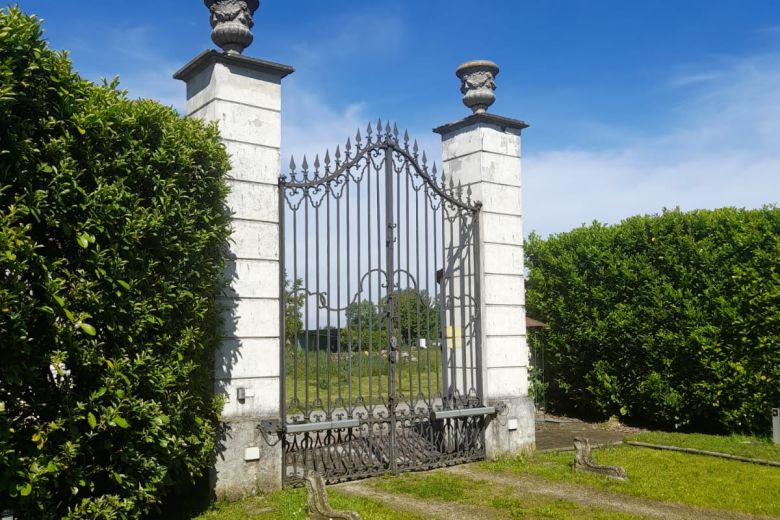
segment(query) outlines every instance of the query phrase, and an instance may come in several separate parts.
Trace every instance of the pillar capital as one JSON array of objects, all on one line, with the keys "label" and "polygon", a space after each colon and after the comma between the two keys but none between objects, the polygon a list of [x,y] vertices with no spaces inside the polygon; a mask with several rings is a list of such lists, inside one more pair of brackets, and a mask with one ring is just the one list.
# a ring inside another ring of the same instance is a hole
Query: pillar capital
[{"label": "pillar capital", "polygon": [[443,139],[454,133],[461,131],[467,131],[481,127],[489,127],[504,132],[516,133],[519,135],[521,131],[530,126],[524,121],[497,115],[485,112],[473,114],[459,120],[439,126],[433,129],[433,132],[441,135]]}]

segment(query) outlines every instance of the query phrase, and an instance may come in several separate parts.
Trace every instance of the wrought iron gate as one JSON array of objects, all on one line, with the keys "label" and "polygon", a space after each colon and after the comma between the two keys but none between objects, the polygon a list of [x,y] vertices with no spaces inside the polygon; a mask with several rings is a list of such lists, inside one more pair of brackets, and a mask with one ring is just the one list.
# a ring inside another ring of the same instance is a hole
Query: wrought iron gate
[{"label": "wrought iron gate", "polygon": [[429,468],[484,458],[484,428],[491,407],[483,406],[480,333],[478,222],[480,203],[471,201],[471,189],[444,179],[419,151],[417,142],[380,121],[344,146],[310,164],[305,157],[299,167],[291,160],[290,173],[280,177],[280,245],[285,284],[281,300],[281,410],[285,484],[297,484],[307,469],[316,469],[330,482],[398,471]]}]

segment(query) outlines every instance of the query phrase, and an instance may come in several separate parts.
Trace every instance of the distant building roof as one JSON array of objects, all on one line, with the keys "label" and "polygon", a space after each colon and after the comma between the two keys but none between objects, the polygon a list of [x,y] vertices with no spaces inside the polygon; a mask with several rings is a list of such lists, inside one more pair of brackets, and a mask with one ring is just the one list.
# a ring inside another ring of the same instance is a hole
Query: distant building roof
[{"label": "distant building roof", "polygon": [[530,317],[526,316],[526,328],[544,328],[548,326],[548,325],[542,322]]}]

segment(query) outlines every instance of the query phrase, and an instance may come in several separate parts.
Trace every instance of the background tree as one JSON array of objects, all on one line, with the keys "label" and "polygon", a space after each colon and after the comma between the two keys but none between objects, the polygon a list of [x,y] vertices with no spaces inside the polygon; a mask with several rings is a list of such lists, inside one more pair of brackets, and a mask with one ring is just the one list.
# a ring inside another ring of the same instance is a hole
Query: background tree
[{"label": "background tree", "polygon": [[[420,292],[412,288],[407,288],[393,293],[391,299],[394,332],[405,345],[416,345],[420,338],[426,338],[435,339],[440,337],[441,333],[439,326],[440,319],[438,302],[433,301],[425,290]],[[381,308],[386,309],[388,305],[386,296],[382,301]]]},{"label": "background tree", "polygon": [[293,346],[295,339],[303,330],[302,312],[305,301],[305,295],[302,289],[302,281],[299,277],[291,284],[290,280],[285,277],[286,304],[285,311],[285,328],[286,344],[288,347]]},{"label": "background tree", "polygon": [[371,323],[375,328],[377,326],[378,318],[377,306],[372,302],[367,300],[351,302],[345,310],[346,326],[351,329],[355,330],[362,329],[367,329]]}]

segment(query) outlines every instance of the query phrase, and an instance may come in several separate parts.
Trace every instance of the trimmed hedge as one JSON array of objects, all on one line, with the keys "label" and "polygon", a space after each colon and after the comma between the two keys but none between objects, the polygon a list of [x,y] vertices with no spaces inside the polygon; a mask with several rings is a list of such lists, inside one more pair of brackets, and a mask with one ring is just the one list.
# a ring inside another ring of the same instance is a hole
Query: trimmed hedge
[{"label": "trimmed hedge", "polygon": [[780,209],[772,206],[757,210],[727,208],[710,211],[665,211],[660,215],[632,217],[612,227],[597,223],[544,239],[532,234],[526,248],[529,277],[527,297],[528,312],[548,323],[550,329],[544,330],[546,397],[549,410],[596,418],[616,416],[625,421],[652,427],[708,432],[769,432],[770,408],[780,405]]},{"label": "trimmed hedge", "polygon": [[20,518],[137,518],[153,510],[171,490],[204,474],[214,450],[218,406],[210,386],[214,350],[219,340],[219,313],[216,297],[221,287],[229,223],[224,207],[228,159],[215,127],[180,117],[173,109],[148,100],[131,101],[113,84],[97,86],[78,77],[65,54],[50,50],[42,38],[40,21],[12,8],[0,12],[0,506],[13,509]]}]

